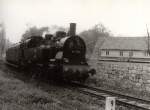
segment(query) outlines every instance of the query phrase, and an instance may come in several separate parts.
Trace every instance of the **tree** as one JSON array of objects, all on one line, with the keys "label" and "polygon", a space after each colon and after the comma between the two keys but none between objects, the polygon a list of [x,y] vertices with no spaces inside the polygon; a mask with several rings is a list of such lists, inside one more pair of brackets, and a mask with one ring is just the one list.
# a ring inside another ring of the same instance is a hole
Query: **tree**
[{"label": "tree", "polygon": [[38,28],[35,26],[31,27],[27,30],[25,32],[22,36],[21,42],[22,41],[23,41],[32,36],[42,36],[44,32],[48,32],[49,33],[50,31],[51,34],[56,32],[57,31],[67,31],[67,28],[61,27],[62,26],[53,25],[49,27],[44,27]]},{"label": "tree", "polygon": [[4,23],[0,23],[0,54],[1,58],[2,56],[5,52],[6,48],[5,50],[6,44],[6,35]]},{"label": "tree", "polygon": [[44,32],[48,32],[49,28],[50,27],[44,27],[38,28],[35,26],[32,27],[25,31],[25,32],[22,36],[22,40],[21,38],[22,41],[27,39],[28,38],[32,36],[42,36]]},{"label": "tree", "polygon": [[81,32],[80,35],[85,41],[86,42],[87,52],[87,53],[89,57],[92,53],[94,49],[95,45],[97,41],[100,37],[109,37],[110,35],[110,31],[102,24],[98,24],[96,25],[92,28],[88,30]]}]

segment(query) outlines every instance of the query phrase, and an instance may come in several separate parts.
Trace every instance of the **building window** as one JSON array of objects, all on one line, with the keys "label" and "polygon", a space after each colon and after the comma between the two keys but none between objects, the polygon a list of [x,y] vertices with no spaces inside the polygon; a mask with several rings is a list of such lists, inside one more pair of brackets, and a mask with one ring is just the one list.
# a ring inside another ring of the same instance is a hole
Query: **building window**
[{"label": "building window", "polygon": [[130,51],[129,54],[130,57],[134,56],[133,55],[133,51]]},{"label": "building window", "polygon": [[106,51],[106,55],[109,55],[109,51]]},{"label": "building window", "polygon": [[147,50],[145,53],[145,56],[150,56],[150,55]]},{"label": "building window", "polygon": [[123,56],[123,51],[120,51],[120,56]]}]

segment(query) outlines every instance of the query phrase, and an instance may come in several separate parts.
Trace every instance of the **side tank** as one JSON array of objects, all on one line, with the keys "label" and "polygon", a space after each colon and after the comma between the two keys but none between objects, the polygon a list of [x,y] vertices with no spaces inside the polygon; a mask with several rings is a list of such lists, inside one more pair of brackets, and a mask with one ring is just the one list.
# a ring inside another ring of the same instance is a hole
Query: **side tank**
[{"label": "side tank", "polygon": [[20,64],[21,56],[20,43],[16,44],[15,44],[6,51],[6,61],[14,64],[19,65]]}]

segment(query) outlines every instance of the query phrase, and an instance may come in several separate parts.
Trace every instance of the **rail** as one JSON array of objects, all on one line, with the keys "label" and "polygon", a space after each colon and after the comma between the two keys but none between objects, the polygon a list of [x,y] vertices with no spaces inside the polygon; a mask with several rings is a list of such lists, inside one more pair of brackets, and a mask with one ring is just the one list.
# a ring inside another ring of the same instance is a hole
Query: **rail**
[{"label": "rail", "polygon": [[78,90],[82,93],[89,95],[91,95],[100,99],[104,99],[105,101],[106,97],[115,97],[116,99],[116,103],[117,105],[121,105],[129,107],[132,107],[143,110],[150,110],[150,100],[147,100],[131,96],[122,94],[112,91],[106,90],[99,88],[93,87],[86,85],[81,84],[76,82],[73,82],[72,85],[78,87]]}]

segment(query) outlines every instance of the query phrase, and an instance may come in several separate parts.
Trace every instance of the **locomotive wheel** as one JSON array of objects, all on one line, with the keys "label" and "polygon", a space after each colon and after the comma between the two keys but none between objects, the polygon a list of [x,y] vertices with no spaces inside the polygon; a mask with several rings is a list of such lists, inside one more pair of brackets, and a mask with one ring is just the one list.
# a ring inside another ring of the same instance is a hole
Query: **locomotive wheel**
[{"label": "locomotive wheel", "polygon": [[83,84],[84,84],[88,77],[85,77],[81,79],[78,81]]},{"label": "locomotive wheel", "polygon": [[41,76],[41,68],[35,67],[36,66],[31,66],[29,70],[29,77],[32,79],[39,79]]}]

